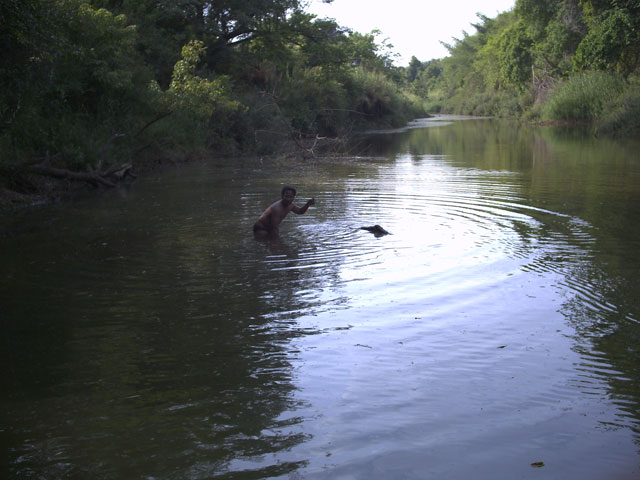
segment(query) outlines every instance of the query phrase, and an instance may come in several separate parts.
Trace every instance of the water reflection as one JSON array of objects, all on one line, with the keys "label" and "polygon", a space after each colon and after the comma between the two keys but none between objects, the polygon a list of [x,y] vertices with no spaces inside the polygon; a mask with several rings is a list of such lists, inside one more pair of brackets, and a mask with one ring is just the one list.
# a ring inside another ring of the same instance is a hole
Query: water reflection
[{"label": "water reflection", "polygon": [[[474,206],[464,205],[462,209],[477,221],[484,213],[493,223],[507,211],[524,212],[524,221],[515,221],[503,231],[519,233],[516,242],[503,241],[501,248],[514,244],[519,248],[511,254],[532,261],[522,267],[525,271],[560,274],[563,278],[558,284],[566,298],[560,310],[576,331],[576,350],[586,357],[581,364],[592,377],[607,380],[624,413],[620,423],[638,431],[638,396],[632,392],[639,379],[640,352],[635,341],[638,334],[638,282],[633,280],[640,266],[637,255],[623,253],[628,248],[637,249],[639,231],[636,222],[627,222],[636,214],[639,197],[640,166],[631,153],[634,143],[594,139],[589,133],[576,130],[529,129],[503,123],[483,122],[461,122],[447,129],[409,132],[403,135],[380,137],[383,148],[395,149],[399,142],[403,149],[418,151],[423,149],[449,153],[442,158],[455,167],[488,169],[480,176],[489,183],[469,182],[485,188],[480,202],[473,198]],[[482,132],[480,143],[468,130],[476,128]],[[474,137],[472,148],[462,140]],[[492,207],[489,199],[501,199]],[[465,203],[456,198],[455,204]],[[508,180],[515,175],[515,181]]]},{"label": "water reflection", "polygon": [[[3,434],[10,477],[268,478],[533,478],[532,461],[544,461],[550,477],[596,479],[637,472],[639,356],[638,243],[639,167],[628,147],[490,120],[446,121],[367,138],[368,157],[314,160],[302,165],[237,160],[193,165],[157,175],[114,197],[23,213],[2,222],[12,233],[1,238],[3,329]],[[303,216],[288,216],[277,240],[255,241],[250,229],[257,216],[288,183],[297,185],[300,197],[315,197],[317,203]],[[393,234],[377,238],[359,227],[378,223]]]},{"label": "water reflection", "polygon": [[[54,222],[55,229],[41,228],[31,246],[19,234],[2,246],[29,254],[2,258],[9,280],[2,290],[7,293],[4,328],[8,344],[4,396],[7,419],[11,419],[13,440],[8,441],[16,461],[10,469],[13,475],[28,476],[163,476],[177,468],[190,478],[208,478],[238,458],[290,447],[306,438],[302,433],[288,434],[287,428],[296,418],[279,419],[283,411],[293,408],[287,343],[293,333],[288,329],[263,328],[269,312],[296,297],[293,291],[306,274],[292,269],[278,282],[276,306],[261,293],[275,281],[266,277],[271,268],[264,262],[264,252],[240,230],[239,223],[210,214],[224,208],[224,199],[214,198],[195,178],[187,178],[189,190],[171,189],[171,181],[131,194],[135,197],[104,209],[94,204],[73,205]],[[298,462],[266,466],[262,475],[292,471]],[[226,229],[236,235],[219,234]]]}]

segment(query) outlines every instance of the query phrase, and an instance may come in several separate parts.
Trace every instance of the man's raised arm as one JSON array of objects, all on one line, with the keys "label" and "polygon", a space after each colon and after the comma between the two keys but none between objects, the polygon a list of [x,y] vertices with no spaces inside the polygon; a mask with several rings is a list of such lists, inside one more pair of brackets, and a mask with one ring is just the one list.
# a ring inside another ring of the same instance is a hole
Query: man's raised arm
[{"label": "man's raised arm", "polygon": [[297,214],[303,214],[308,210],[309,206],[315,205],[315,200],[312,198],[306,202],[304,206],[300,207],[296,205],[293,206],[292,211]]}]

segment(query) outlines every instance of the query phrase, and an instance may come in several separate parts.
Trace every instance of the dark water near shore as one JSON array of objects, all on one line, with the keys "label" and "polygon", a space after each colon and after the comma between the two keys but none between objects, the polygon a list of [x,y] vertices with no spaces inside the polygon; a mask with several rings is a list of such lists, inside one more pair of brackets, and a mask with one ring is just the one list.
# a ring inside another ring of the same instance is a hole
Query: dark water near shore
[{"label": "dark water near shore", "polygon": [[[527,127],[491,120],[448,121],[444,118],[365,138],[354,149],[358,156],[344,159],[318,158],[299,165],[283,160],[236,159],[180,166],[140,180],[131,187],[70,204],[26,210],[0,220],[0,313],[2,324],[2,478],[289,479],[640,479],[640,142],[596,139],[578,131]],[[280,240],[255,241],[250,225],[287,183],[297,186],[299,204],[314,196],[317,204],[303,216],[290,215],[282,224]],[[378,238],[358,227],[379,223],[393,234]]]}]

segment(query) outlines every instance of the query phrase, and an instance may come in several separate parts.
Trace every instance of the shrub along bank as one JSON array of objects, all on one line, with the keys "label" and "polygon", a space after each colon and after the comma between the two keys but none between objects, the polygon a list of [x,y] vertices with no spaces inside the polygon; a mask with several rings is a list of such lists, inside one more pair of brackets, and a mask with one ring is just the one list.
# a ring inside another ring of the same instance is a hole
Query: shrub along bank
[{"label": "shrub along bank", "polygon": [[408,70],[409,88],[424,97],[431,110],[462,114],[489,115],[520,118],[530,122],[590,123],[597,133],[621,136],[639,135],[640,131],[638,106],[640,102],[640,3],[630,0],[516,0],[514,9],[492,18],[480,15],[473,34],[465,34],[448,45],[449,57],[423,62],[413,58]]},{"label": "shrub along bank", "polygon": [[255,3],[242,0],[203,1],[107,0],[4,0],[0,4],[0,47],[3,52],[0,62],[0,188],[6,199],[43,190],[42,175],[65,182],[110,185],[136,172],[146,160],[202,155],[243,153],[313,155],[321,145],[336,145],[335,139],[363,129],[398,126],[426,112],[420,98],[405,91],[402,70],[393,66],[389,46],[377,43],[376,32],[362,34],[345,29],[332,20],[319,19],[304,12],[304,2],[296,0],[267,0]]}]

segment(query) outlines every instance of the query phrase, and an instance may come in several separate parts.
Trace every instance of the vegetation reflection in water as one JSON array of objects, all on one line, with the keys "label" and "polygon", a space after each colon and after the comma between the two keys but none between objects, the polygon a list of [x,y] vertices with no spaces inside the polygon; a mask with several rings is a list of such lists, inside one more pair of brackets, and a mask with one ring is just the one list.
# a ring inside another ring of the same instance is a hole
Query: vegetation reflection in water
[{"label": "vegetation reflection in water", "polygon": [[[489,119],[449,123],[431,121],[414,128],[361,140],[367,155],[344,160],[316,159],[302,166],[244,160],[188,166],[159,174],[111,197],[22,213],[3,220],[2,273],[5,347],[3,355],[3,436],[8,447],[8,477],[193,478],[538,478],[542,470],[550,478],[606,478],[638,475],[639,403],[638,211],[640,167],[634,155],[638,148],[556,130],[522,128]],[[317,205],[304,216],[285,219],[279,241],[254,241],[250,228],[257,215],[276,197],[283,182],[296,184],[300,197],[316,197]],[[378,223],[392,233],[379,239],[358,227]]]}]

